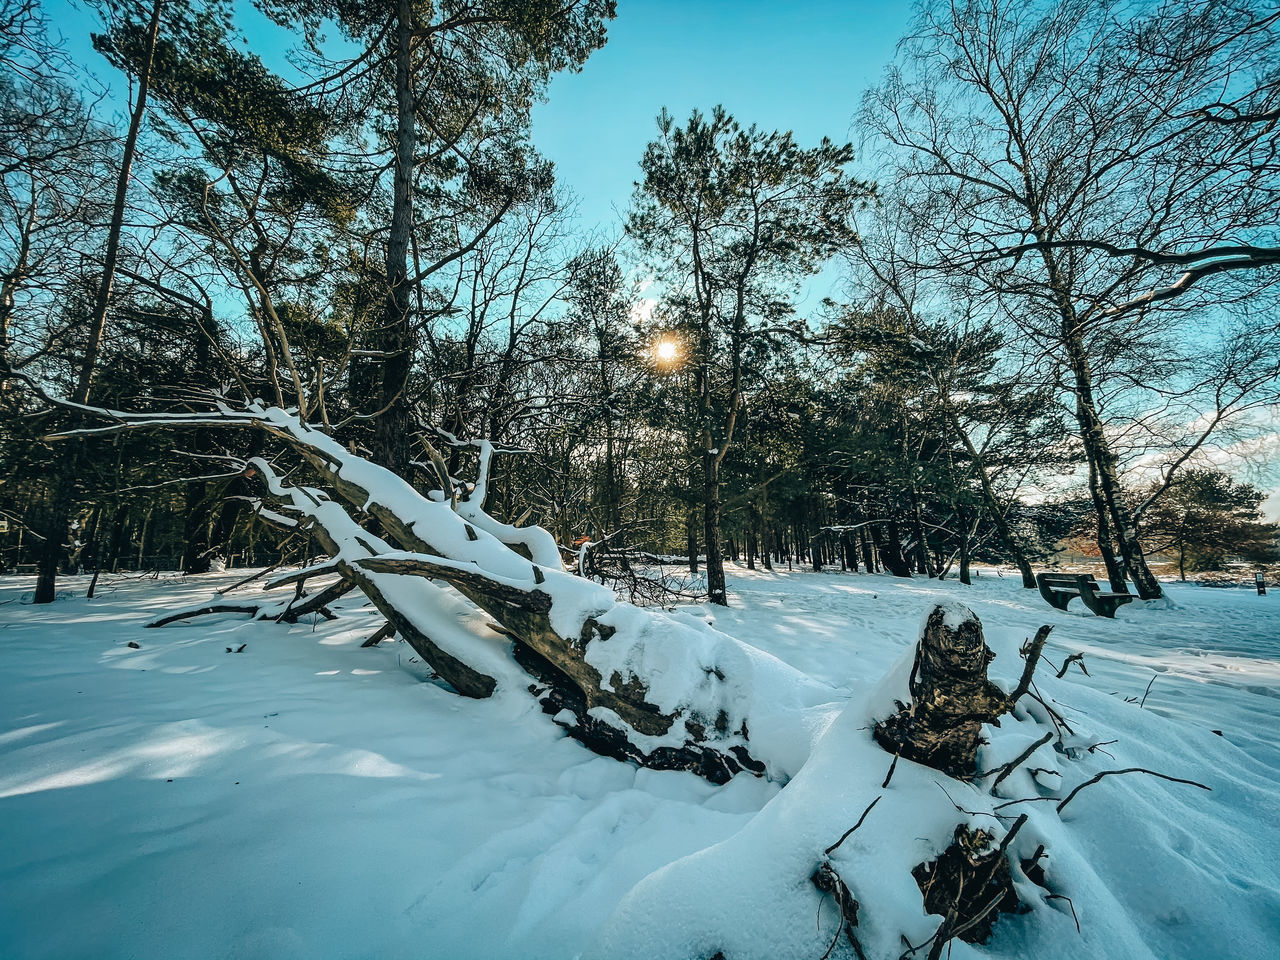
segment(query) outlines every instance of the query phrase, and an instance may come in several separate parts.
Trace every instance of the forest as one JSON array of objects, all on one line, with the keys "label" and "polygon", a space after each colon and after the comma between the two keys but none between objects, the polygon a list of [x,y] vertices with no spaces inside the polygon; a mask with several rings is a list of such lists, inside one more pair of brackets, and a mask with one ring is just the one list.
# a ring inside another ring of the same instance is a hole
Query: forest
[{"label": "forest", "polygon": [[[1096,736],[1054,695],[1106,640],[1041,602],[1036,572],[1091,570],[1128,637],[1190,637],[1189,574],[1268,583],[1280,555],[1275,500],[1280,378],[1280,13],[1264,0],[918,0],[880,78],[866,90],[833,90],[850,122],[813,142],[712,102],[681,116],[655,101],[647,146],[633,158],[631,202],[607,229],[583,226],[574,187],[535,146],[535,113],[563,74],[587,77],[635,0],[91,0],[72,23],[52,0],[0,0],[0,565],[21,582],[13,625],[74,623],[71,606],[132,596],[149,619],[127,648],[199,635],[231,654],[311,626],[380,657],[406,643],[428,686],[467,708],[518,713],[524,738],[561,733],[594,758],[740,792],[793,785],[750,808],[767,843],[713,863],[760,880],[783,842],[804,850],[803,893],[835,905],[826,955],[936,957],[988,941],[999,915],[1025,912],[1033,886],[1052,912],[1089,899],[1047,880],[1042,860],[1058,841],[1067,879],[1091,856],[1057,816],[1085,788],[1114,773],[1146,773],[1183,802],[1207,777],[1166,774],[1183,736],[1144,713],[1150,755],[1078,776],[1124,724],[1092,687]],[[873,654],[855,680],[810,672],[764,634],[809,629],[784,602],[835,617],[813,583],[762,601],[762,577],[841,572],[889,613],[849,622],[913,633],[905,661]],[[645,917],[674,911],[673,878],[708,884],[705,850],[615,896],[589,956],[806,956],[795,943],[685,926],[652,932]],[[877,892],[835,853],[850,835],[880,845],[874,863],[901,876],[930,923],[904,913],[900,888]],[[930,821],[931,854],[854,833],[894,784],[893,838]],[[1172,957],[1101,907],[1088,957],[1122,941]],[[826,829],[860,820],[831,847],[796,829],[784,811],[825,803]],[[762,898],[792,932],[811,903],[790,887]],[[1239,638],[1254,670],[1264,627],[1240,614]],[[72,54],[67,31],[89,30],[95,63]],[[1053,652],[1048,635],[1061,623],[1087,639]],[[815,768],[844,785],[815,801]],[[1270,886],[1255,929],[1264,931],[1280,900]],[[990,648],[966,597],[983,598]],[[864,767],[845,781],[840,751]],[[1269,947],[1264,933],[1231,956]]]},{"label": "forest", "polygon": [[[530,110],[556,71],[587,69],[615,11],[612,3],[494,3],[355,10],[309,3],[262,6],[297,50],[285,77],[241,41],[230,5],[107,5],[93,46],[130,81],[120,117],[55,44],[36,0],[5,0],[2,27],[5,90],[0,314],[6,567],[39,565],[41,602],[52,598],[59,569],[183,569],[301,559],[308,547],[261,522],[244,477],[219,452],[260,453],[261,442],[183,433],[50,442],[83,422],[85,407],[176,413],[258,401],[289,410],[422,489],[441,487],[436,450],[451,481],[475,465],[475,440],[495,445],[487,502],[494,515],[541,524],[603,576],[624,574],[629,551],[682,558],[714,602],[724,602],[724,559],[967,577],[974,558],[1030,570],[1069,542],[1148,598],[1161,595],[1147,558],[1170,545],[1185,501],[1213,518],[1191,566],[1268,558],[1275,537],[1240,470],[1267,458],[1280,366],[1272,287],[1277,255],[1276,20],[1263,3],[1153,4],[1120,19],[1106,3],[1070,2],[1016,11],[926,7],[885,80],[850,105],[860,147],[759,129],[713,105],[684,119],[661,113],[637,169],[633,204],[611,238],[575,234],[572,192],[530,145]],[[799,295],[820,271],[842,281],[800,313]]]}]

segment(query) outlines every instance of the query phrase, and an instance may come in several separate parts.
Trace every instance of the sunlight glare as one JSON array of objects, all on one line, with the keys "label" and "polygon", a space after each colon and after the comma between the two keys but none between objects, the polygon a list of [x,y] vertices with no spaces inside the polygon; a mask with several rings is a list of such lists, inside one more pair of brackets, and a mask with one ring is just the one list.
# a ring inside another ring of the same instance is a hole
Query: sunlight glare
[{"label": "sunlight glare", "polygon": [[679,352],[679,347],[675,340],[668,338],[662,338],[655,343],[654,350],[655,357],[659,362],[670,363],[677,359]]}]

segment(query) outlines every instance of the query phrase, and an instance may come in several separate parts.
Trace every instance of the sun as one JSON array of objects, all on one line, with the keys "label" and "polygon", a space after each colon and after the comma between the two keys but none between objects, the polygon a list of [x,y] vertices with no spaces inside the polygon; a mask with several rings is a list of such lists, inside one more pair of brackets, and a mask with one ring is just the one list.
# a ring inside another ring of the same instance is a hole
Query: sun
[{"label": "sun", "polygon": [[679,354],[679,345],[674,339],[663,337],[654,344],[653,350],[655,358],[660,362],[665,363],[670,363],[676,360]]}]

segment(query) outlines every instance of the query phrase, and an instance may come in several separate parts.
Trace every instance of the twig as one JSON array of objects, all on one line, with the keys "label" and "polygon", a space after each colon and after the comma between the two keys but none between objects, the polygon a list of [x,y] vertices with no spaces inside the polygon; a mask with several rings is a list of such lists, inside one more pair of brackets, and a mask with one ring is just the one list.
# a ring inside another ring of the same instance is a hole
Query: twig
[{"label": "twig", "polygon": [[254,573],[235,583],[229,586],[216,591],[217,596],[221,596],[264,576],[284,565],[282,561]]},{"label": "twig", "polygon": [[976,811],[968,810],[962,807],[954,800],[946,789],[942,786],[941,782],[934,780],[935,784],[945,795],[957,812],[970,816],[990,816],[999,821],[1000,818],[993,813],[988,813],[984,811]]},{"label": "twig", "polygon": [[1102,771],[1090,779],[1078,785],[1057,805],[1057,812],[1061,813],[1064,807],[1082,790],[1086,787],[1096,783],[1106,776],[1131,773],[1145,773],[1168,781],[1192,785],[1210,792],[1210,787],[1197,781],[1167,775],[1144,768],[1125,768],[1123,769]]},{"label": "twig", "polygon": [[[936,960],[940,957],[942,948],[950,941],[980,923],[1006,896],[1006,892],[1002,891],[976,914],[964,923],[949,930],[946,937],[940,941],[935,940],[935,949],[930,951],[929,960]],[[943,931],[941,925],[937,934],[935,932],[935,938]],[[946,925],[946,920],[942,926]]]},{"label": "twig", "polygon": [[1052,730],[1030,745],[1019,755],[1015,759],[992,770],[977,775],[974,779],[981,779],[999,770],[999,775],[991,785],[990,791],[994,792],[995,788],[1015,769],[1029,758],[1037,750],[1054,738]]},{"label": "twig", "polygon": [[1004,802],[993,807],[993,811],[997,811],[1002,809],[1022,803],[1030,802],[1056,800],[1057,798],[1053,797],[1039,796],[1015,799]]},{"label": "twig", "polygon": [[1051,893],[1046,895],[1045,899],[1049,900],[1056,899],[1064,900],[1068,903],[1078,934],[1082,932],[1078,916],[1075,911],[1073,901],[1066,895]]},{"label": "twig", "polygon": [[868,815],[878,802],[882,795],[878,795],[866,808],[853,826],[842,835],[839,840],[824,850],[824,856],[828,857],[845,842],[846,839],[862,825]]},{"label": "twig", "polygon": [[1153,674],[1139,703],[1139,708],[1142,709],[1154,682],[1158,674]]},{"label": "twig", "polygon": [[901,753],[895,753],[893,759],[882,784],[882,789],[886,789],[889,785],[895,770],[900,754]]},{"label": "twig", "polygon": [[[840,914],[840,920],[835,934],[821,960],[827,960],[831,955],[842,931],[844,931],[858,959],[866,960],[861,944],[854,930],[858,923],[858,902],[840,876],[825,858],[811,876],[811,882],[824,895],[828,894],[835,897]],[[818,922],[820,931],[821,910],[823,901],[820,899],[818,909]]]},{"label": "twig", "polygon": [[1077,663],[1080,669],[1086,676],[1090,675],[1084,663],[1083,653],[1078,652],[1066,657],[1061,668],[1055,676],[1059,679],[1063,678],[1067,672],[1071,663]]},{"label": "twig", "polygon": [[[1031,687],[1031,694],[1033,698],[1043,706],[1050,716],[1051,721],[1055,725],[1055,729],[1060,726],[1068,734],[1074,735],[1074,731],[1063,716],[1051,707],[1032,682]],[[1058,731],[1060,738],[1062,732]]]}]

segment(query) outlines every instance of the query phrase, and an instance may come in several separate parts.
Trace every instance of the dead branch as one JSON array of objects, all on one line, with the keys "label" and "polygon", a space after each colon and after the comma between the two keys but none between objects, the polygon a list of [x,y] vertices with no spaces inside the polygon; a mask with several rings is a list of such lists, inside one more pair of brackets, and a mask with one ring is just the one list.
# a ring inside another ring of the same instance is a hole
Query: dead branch
[{"label": "dead branch", "polygon": [[865,809],[854,825],[848,830],[833,844],[824,850],[824,856],[828,857],[846,841],[849,836],[862,826],[868,815],[882,797],[878,794]]},{"label": "dead branch", "polygon": [[302,583],[314,577],[336,572],[338,566],[332,561],[323,561],[271,579],[262,586],[264,590],[275,589],[292,584]]},{"label": "dead branch", "polygon": [[394,636],[395,632],[395,627],[389,622],[385,622],[377,631],[361,644],[361,648],[368,648],[377,646],[380,642]]},{"label": "dead branch", "polygon": [[811,882],[821,893],[832,896],[836,899],[841,918],[835,936],[820,960],[826,960],[831,955],[839,938],[841,931],[845,932],[847,939],[859,960],[866,960],[862,947],[854,931],[858,924],[859,903],[838,873],[833,869],[828,861],[824,860],[811,876]]},{"label": "dead branch", "polygon": [[224,595],[265,576],[282,566],[284,562],[280,562],[267,567],[254,573],[227,587],[215,591],[218,596]]},{"label": "dead branch", "polygon": [[994,773],[1000,773],[990,787],[992,792],[1015,769],[1027,760],[1038,749],[1053,739],[1053,732],[1049,732],[1027,747],[1024,751],[1011,761],[993,769],[976,774],[973,779],[982,779]]},{"label": "dead branch", "polygon": [[171,623],[203,616],[224,613],[238,613],[256,616],[260,609],[260,605],[220,604],[214,604],[195,609],[175,613],[146,624],[146,628],[158,628]]},{"label": "dead branch", "polygon": [[[355,581],[344,577],[323,590],[296,603],[291,603],[280,617],[280,621],[291,624],[313,613],[319,612],[324,616],[327,606],[356,587]],[[325,619],[335,619],[334,615],[330,612]]]},{"label": "dead branch", "polygon": [[1062,679],[1068,671],[1069,667],[1073,662],[1078,664],[1081,671],[1087,676],[1090,676],[1084,663],[1083,654],[1079,652],[1069,655],[1064,661],[1061,668],[1057,671],[1056,676],[1058,679]]},{"label": "dead branch", "polygon": [[1009,697],[1011,703],[1015,703],[1030,690],[1035,670],[1042,653],[1047,638],[1054,626],[1045,624],[1038,629],[1034,637],[1022,651],[1025,657],[1025,665],[1019,682]]},{"label": "dead branch", "polygon": [[1057,806],[1056,810],[1059,814],[1071,800],[1085,788],[1098,782],[1106,776],[1133,773],[1145,773],[1168,781],[1195,786],[1206,791],[1211,791],[1211,787],[1197,781],[1167,775],[1144,768],[1136,767],[1103,771],[1074,788]]}]

